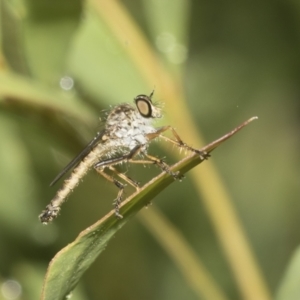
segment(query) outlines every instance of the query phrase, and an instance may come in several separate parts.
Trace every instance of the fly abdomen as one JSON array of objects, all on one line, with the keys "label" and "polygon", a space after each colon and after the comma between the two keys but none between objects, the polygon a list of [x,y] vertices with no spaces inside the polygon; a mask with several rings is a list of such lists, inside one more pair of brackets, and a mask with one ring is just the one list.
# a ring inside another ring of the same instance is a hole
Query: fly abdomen
[{"label": "fly abdomen", "polygon": [[98,159],[96,153],[92,150],[79,164],[73,171],[69,177],[65,180],[62,188],[58,191],[56,195],[52,200],[46,207],[39,216],[40,221],[44,224],[47,224],[56,218],[58,215],[62,205],[70,194],[79,183],[80,181],[85,175],[88,171],[95,163]]}]

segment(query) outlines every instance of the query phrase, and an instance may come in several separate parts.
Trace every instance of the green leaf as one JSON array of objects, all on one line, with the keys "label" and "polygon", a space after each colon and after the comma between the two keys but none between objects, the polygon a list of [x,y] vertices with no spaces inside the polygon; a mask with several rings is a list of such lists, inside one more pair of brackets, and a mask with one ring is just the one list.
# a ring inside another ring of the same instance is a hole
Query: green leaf
[{"label": "green leaf", "polygon": [[[7,116],[2,112],[0,112],[0,135],[3,142],[0,148],[0,163],[1,167],[0,172],[1,199],[13,199],[13,201],[0,201],[1,232],[6,226],[13,232],[25,235],[24,228],[25,227],[34,223],[35,215],[38,211],[31,209],[33,205],[34,191],[28,192],[28,186],[33,187],[32,175],[33,176],[30,162],[30,158],[23,143],[19,135],[19,129],[13,120]],[[17,182],[19,188],[15,188]]]},{"label": "green leaf", "polygon": [[280,285],[275,299],[278,300],[296,300],[300,299],[300,249],[298,246],[298,248],[294,254],[288,267],[282,281]]},{"label": "green leaf", "polygon": [[2,30],[4,51],[6,58],[13,69],[19,73],[29,75],[46,83],[58,86],[59,80],[64,74],[66,66],[66,59],[72,38],[81,20],[82,8],[82,0],[77,0],[41,1],[33,0],[23,1],[19,3],[11,3],[11,1],[4,0],[2,3]]},{"label": "green leaf", "polygon": [[149,29],[156,47],[170,65],[168,66],[175,70],[180,65],[185,62],[188,56],[188,45],[189,27],[190,5],[189,1],[181,0],[170,0],[164,1],[156,0],[150,1],[144,0],[143,4],[145,7],[145,14],[149,25]]},{"label": "green leaf", "polygon": [[83,102],[73,94],[57,89],[50,88],[37,81],[9,72],[0,72],[0,105],[9,105],[22,104],[32,108],[43,109],[54,112],[59,112],[69,116],[77,118],[82,121],[86,121],[96,117],[96,115],[88,105]]},{"label": "green leaf", "polygon": [[[115,217],[114,211],[110,212],[100,220],[80,233],[76,240],[63,249],[54,257],[49,266],[45,279],[42,293],[41,300],[58,300],[63,299],[70,294],[84,273],[90,266],[98,256],[106,247],[108,242],[124,224],[141,209],[149,203],[153,198],[174,181],[173,177],[163,172],[145,185],[138,191],[124,201],[119,212],[124,216],[121,220]],[[172,167],[172,171],[179,171],[184,174],[191,169],[203,161],[198,155],[194,154],[183,159]],[[245,126],[250,122],[257,118],[251,118],[229,133],[200,150],[210,152]]]},{"label": "green leaf", "polygon": [[[127,99],[144,91],[151,91],[130,59],[128,59],[128,55],[122,45],[112,33],[105,22],[99,15],[95,13],[93,7],[88,6],[85,15],[85,21],[82,22],[75,36],[68,60],[69,71],[78,83],[81,89],[96,101],[106,102],[108,104],[114,104],[119,103]],[[124,43],[129,43],[128,47],[132,46],[126,35],[124,37]]]}]

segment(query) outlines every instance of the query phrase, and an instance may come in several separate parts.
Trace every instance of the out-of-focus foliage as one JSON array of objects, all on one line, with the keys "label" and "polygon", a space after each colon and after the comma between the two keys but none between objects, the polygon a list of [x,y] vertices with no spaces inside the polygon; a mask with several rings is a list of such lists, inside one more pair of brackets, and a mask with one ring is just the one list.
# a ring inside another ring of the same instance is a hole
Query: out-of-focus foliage
[{"label": "out-of-focus foliage", "polygon": [[[10,299],[8,292],[21,294],[14,299],[38,299],[47,265],[56,252],[74,239],[78,233],[109,211],[116,192],[114,188],[91,172],[64,206],[60,217],[51,226],[43,227],[36,218],[60,186],[49,188],[50,181],[98,130],[100,111],[112,104],[131,101],[139,93],[149,94],[155,87],[155,100],[166,102],[164,124],[171,123],[177,104],[173,99],[162,99],[162,91],[168,85],[159,77],[152,81],[146,76],[154,65],[145,59],[143,71],[137,65],[146,54],[131,56],[133,45],[127,34],[128,28],[117,29],[125,34],[117,37],[112,25],[118,26],[117,14],[109,16],[105,1],[53,0],[0,0],[1,25],[0,121],[0,288],[1,298]],[[215,152],[212,159],[224,181],[271,293],[280,299],[287,294],[292,282],[300,277],[297,267],[297,259],[290,260],[299,243],[300,187],[299,83],[300,77],[300,4],[296,1],[276,2],[269,0],[247,2],[231,1],[226,2],[170,0],[145,0],[120,2],[165,69],[185,98],[190,111],[190,117],[208,141],[212,140],[253,115],[260,117],[247,132],[236,137]],[[196,295],[184,279],[180,271],[144,227],[134,218],[116,237],[84,277],[80,287],[75,290],[72,299],[197,299]],[[239,289],[211,221],[191,181],[188,176],[183,182],[175,184],[156,198],[155,202],[187,240],[229,299],[240,299]],[[155,168],[129,167],[130,175],[144,183],[158,172]],[[150,151],[171,161],[176,150],[151,147]],[[175,126],[182,137],[189,134],[185,130],[186,119],[182,118]],[[231,231],[222,238],[231,241]],[[292,299],[300,298],[296,288]]]},{"label": "out-of-focus foliage", "polygon": [[293,256],[281,283],[278,290],[276,300],[282,300],[286,299],[295,300],[299,298],[300,290],[298,282],[300,269],[299,250],[299,246],[297,250]]}]

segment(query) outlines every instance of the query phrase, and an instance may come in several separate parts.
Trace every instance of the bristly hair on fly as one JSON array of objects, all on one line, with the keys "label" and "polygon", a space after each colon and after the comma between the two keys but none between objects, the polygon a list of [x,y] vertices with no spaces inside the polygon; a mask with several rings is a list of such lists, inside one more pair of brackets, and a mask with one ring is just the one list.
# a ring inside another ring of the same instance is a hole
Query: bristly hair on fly
[{"label": "bristly hair on fly", "polygon": [[163,111],[162,118],[165,113],[164,109],[165,105],[165,103],[157,101],[153,101],[155,102],[152,102],[154,106],[160,109],[161,111],[162,113]]},{"label": "bristly hair on fly", "polygon": [[105,124],[106,121],[109,114],[114,107],[115,106],[110,105],[109,108],[103,109],[100,111],[99,116],[99,120],[100,122],[98,126],[100,130],[101,129],[104,128]]},{"label": "bristly hair on fly", "polygon": [[[158,166],[162,171],[170,175],[176,180],[181,181],[184,175],[177,171],[175,173],[164,160],[148,153],[148,148],[152,141],[162,139],[180,148],[198,154],[202,159],[206,159],[210,156],[206,152],[196,149],[183,142],[173,126],[167,125],[159,127],[155,127],[151,122],[162,117],[162,104],[152,102],[152,98],[154,91],[148,96],[144,94],[137,95],[133,100],[135,106],[128,103],[122,103],[118,105],[112,106],[108,109],[101,111],[100,123],[99,127],[103,127],[86,146],[54,179],[50,184],[51,187],[70,170],[72,170],[71,174],[64,182],[63,186],[59,189],[54,197],[39,216],[42,223],[47,224],[57,217],[65,200],[79,183],[89,170],[93,169],[100,175],[115,185],[118,190],[117,196],[113,201],[116,217],[121,219],[123,217],[120,213],[120,206],[122,201],[125,185],[129,184],[137,190],[139,190],[139,183],[116,169],[117,165],[130,163],[141,164],[149,164]],[[171,133],[172,137],[168,137],[163,134],[168,131]]]}]

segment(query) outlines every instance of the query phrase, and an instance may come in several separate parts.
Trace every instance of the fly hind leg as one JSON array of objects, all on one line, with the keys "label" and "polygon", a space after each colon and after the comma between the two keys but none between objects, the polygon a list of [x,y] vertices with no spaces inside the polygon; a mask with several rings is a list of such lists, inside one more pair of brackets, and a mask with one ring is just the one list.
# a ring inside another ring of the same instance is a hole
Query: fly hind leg
[{"label": "fly hind leg", "polygon": [[137,189],[139,188],[139,184],[135,181],[123,174],[117,171],[113,166],[123,162],[125,162],[129,161],[143,149],[143,145],[139,145],[134,148],[127,154],[119,157],[105,159],[105,160],[100,161],[94,165],[94,169],[101,175],[109,181],[115,184],[119,191],[116,199],[114,200],[115,214],[118,218],[123,218],[119,211],[120,209],[120,205],[122,201],[122,197],[124,192],[125,185],[116,179],[112,176],[105,173],[104,170],[106,168],[110,169],[112,171],[125,181]]},{"label": "fly hind leg", "polygon": [[116,198],[113,202],[114,207],[115,211],[115,214],[117,218],[122,219],[123,217],[120,213],[120,204],[121,204],[124,191],[125,185],[123,184],[112,176],[111,176],[107,174],[102,170],[96,169],[96,171],[106,179],[111,182],[115,184],[115,185],[119,190]]},{"label": "fly hind leg", "polygon": [[109,169],[113,172],[119,177],[128,183],[137,190],[139,189],[139,186],[141,184],[130,177],[120,172],[115,168],[113,166],[109,166]]}]

